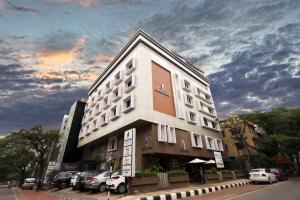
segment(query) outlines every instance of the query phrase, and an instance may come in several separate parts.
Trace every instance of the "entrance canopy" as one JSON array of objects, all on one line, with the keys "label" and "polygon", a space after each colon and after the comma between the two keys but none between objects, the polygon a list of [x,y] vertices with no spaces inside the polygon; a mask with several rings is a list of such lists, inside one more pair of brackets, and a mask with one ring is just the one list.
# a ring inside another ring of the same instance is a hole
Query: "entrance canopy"
[{"label": "entrance canopy", "polygon": [[193,164],[206,163],[207,161],[199,159],[200,158],[197,158],[187,163]]},{"label": "entrance canopy", "polygon": [[210,159],[210,160],[205,162],[205,164],[215,164],[216,163],[215,160]]}]

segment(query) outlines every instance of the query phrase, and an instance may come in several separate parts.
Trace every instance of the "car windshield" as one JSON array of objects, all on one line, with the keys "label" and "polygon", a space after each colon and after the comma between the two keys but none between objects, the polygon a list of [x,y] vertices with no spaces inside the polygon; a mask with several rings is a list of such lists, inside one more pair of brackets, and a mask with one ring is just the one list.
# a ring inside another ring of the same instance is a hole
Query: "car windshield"
[{"label": "car windshield", "polygon": [[117,172],[113,172],[112,175],[112,176],[121,175],[122,175],[121,171],[115,171]]},{"label": "car windshield", "polygon": [[251,169],[251,173],[256,172],[261,172],[265,170],[261,169],[253,169],[252,171]]},{"label": "car windshield", "polygon": [[36,181],[33,179],[29,179],[24,182],[28,183],[34,183]]}]

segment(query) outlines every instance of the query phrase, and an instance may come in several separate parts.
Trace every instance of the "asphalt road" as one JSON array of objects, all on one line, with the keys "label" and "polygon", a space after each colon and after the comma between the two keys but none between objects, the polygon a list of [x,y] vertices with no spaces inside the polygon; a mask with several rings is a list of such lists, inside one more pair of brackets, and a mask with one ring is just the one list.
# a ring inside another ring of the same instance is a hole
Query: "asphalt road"
[{"label": "asphalt road", "polygon": [[0,188],[0,200],[19,200],[17,199],[16,199],[15,195],[12,189],[8,188]]},{"label": "asphalt road", "polygon": [[233,197],[228,199],[237,200],[269,200],[267,199],[274,200],[300,200],[300,177],[296,178],[290,178],[289,181],[284,182],[280,182],[276,184],[265,187],[258,190],[243,194],[237,197]]},{"label": "asphalt road", "polygon": [[287,181],[275,183],[271,185],[267,184],[260,184],[243,186],[235,188],[222,190],[222,191],[206,194],[200,196],[196,196],[185,199],[188,200],[300,200],[300,177],[296,178],[291,178]]}]

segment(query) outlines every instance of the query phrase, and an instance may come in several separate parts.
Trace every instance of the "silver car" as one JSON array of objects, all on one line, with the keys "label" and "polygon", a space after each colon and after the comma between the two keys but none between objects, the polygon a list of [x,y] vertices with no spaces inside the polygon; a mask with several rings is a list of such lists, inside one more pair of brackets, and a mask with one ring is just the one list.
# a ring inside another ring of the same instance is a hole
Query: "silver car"
[{"label": "silver car", "polygon": [[88,190],[96,191],[100,192],[104,192],[106,189],[106,181],[109,177],[109,172],[107,171],[105,171],[93,177],[89,177],[86,182],[85,189]]},{"label": "silver car", "polygon": [[36,179],[34,178],[26,178],[23,184],[22,185],[22,190],[25,189],[31,189],[32,190],[36,183]]}]

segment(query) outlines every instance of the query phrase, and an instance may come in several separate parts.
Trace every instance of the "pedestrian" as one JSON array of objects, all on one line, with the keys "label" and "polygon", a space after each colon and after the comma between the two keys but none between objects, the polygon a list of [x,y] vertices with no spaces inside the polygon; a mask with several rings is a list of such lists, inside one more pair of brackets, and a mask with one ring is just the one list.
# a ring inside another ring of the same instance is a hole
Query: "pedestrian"
[{"label": "pedestrian", "polygon": [[40,178],[38,178],[37,181],[36,192],[39,192],[40,188],[41,190],[41,185],[42,183]]}]

